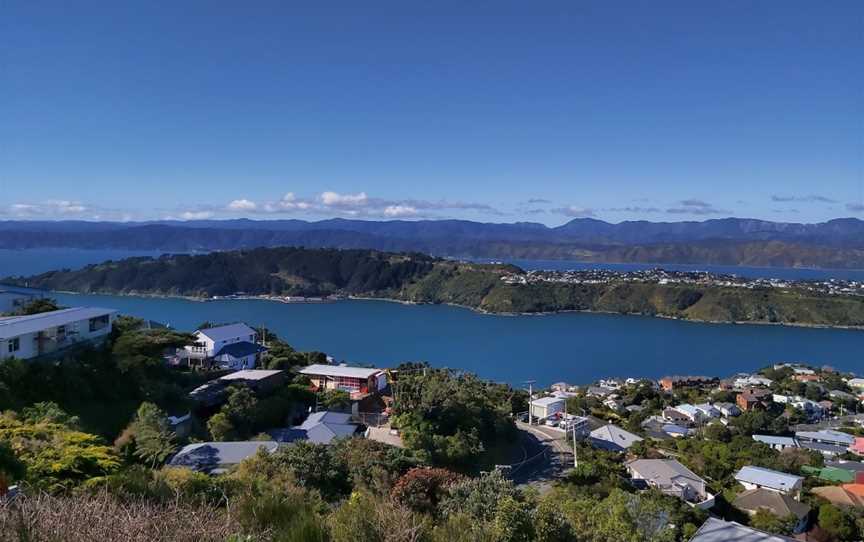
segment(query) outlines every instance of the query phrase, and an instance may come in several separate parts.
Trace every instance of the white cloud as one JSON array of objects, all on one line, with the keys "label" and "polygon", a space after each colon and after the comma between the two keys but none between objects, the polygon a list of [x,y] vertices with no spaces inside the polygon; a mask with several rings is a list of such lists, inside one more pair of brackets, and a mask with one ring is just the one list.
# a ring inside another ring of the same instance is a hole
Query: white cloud
[{"label": "white cloud", "polygon": [[227,205],[227,209],[231,211],[253,211],[257,209],[257,204],[254,202],[247,199],[238,199],[232,201]]},{"label": "white cloud", "polygon": [[567,206],[551,209],[551,212],[574,218],[587,218],[596,216],[595,210],[588,208],[583,208],[572,205]]},{"label": "white cloud", "polygon": [[36,203],[15,203],[7,207],[6,214],[11,216],[21,218],[27,218],[40,217],[49,218],[60,215],[64,217],[80,217],[85,214],[95,212],[94,208],[77,201],[61,200],[56,200],[52,199]]},{"label": "white cloud", "polygon": [[320,194],[320,200],[325,206],[340,207],[361,207],[366,206],[369,201],[369,199],[366,193],[362,192],[355,194],[341,194],[331,191],[326,191]]},{"label": "white cloud", "polygon": [[187,211],[180,214],[181,220],[202,220],[212,218],[215,214],[211,211]]},{"label": "white cloud", "polygon": [[415,216],[419,213],[415,207],[404,205],[390,205],[385,208],[383,212],[385,216],[390,217],[398,217]]}]

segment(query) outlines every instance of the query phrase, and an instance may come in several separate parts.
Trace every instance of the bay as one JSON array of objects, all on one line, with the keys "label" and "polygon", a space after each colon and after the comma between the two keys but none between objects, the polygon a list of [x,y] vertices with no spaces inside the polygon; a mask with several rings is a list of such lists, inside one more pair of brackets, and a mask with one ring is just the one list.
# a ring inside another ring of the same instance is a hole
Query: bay
[{"label": "bay", "polygon": [[63,305],[85,305],[116,308],[123,313],[162,322],[183,330],[193,330],[203,321],[224,322],[244,321],[253,326],[266,326],[300,350],[321,350],[341,361],[391,367],[403,361],[429,361],[432,365],[472,371],[485,378],[517,385],[530,379],[543,385],[562,380],[573,383],[587,383],[603,377],[659,377],[669,374],[700,374],[725,376],[779,362],[803,362],[819,365],[827,364],[843,370],[860,371],[864,366],[864,331],[802,328],[780,326],[705,324],[646,317],[603,314],[571,313],[537,316],[504,316],[483,314],[457,307],[433,305],[406,305],[384,301],[349,300],[318,304],[290,304],[260,300],[226,300],[202,302],[181,299],[59,294],[55,295]]},{"label": "bay", "polygon": [[[201,302],[179,299],[92,295],[53,294],[63,306],[98,306],[118,309],[122,313],[162,322],[182,330],[192,330],[203,321],[225,322],[244,321],[254,326],[266,325],[298,349],[324,351],[341,361],[391,366],[403,361],[427,361],[432,364],[471,371],[489,379],[517,384],[529,379],[545,384],[561,380],[581,384],[609,376],[655,378],[668,374],[728,375],[783,361],[797,361],[857,372],[864,370],[864,331],[753,325],[703,324],[634,316],[574,313],[538,316],[501,316],[481,314],[457,307],[424,305],[418,306],[379,301],[345,301],[323,304],[292,304],[255,300],[230,300]],[[100,261],[159,253],[144,251],[94,251],[59,249],[0,250],[0,276],[32,274],[65,267],[73,268]],[[546,268],[559,263],[561,269],[610,267],[601,265],[570,262],[516,262],[527,268]],[[785,270],[789,272],[807,272],[813,270]]]}]

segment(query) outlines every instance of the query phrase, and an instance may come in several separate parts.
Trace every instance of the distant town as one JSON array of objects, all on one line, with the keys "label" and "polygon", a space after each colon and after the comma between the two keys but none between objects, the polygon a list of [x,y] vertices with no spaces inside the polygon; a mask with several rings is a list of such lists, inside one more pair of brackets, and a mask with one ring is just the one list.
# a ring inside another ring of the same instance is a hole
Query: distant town
[{"label": "distant town", "polygon": [[600,269],[560,271],[536,270],[505,275],[500,278],[505,284],[525,284],[548,283],[581,284],[642,283],[663,285],[676,284],[753,289],[798,289],[826,295],[864,296],[864,281],[834,279],[826,280],[793,280],[773,278],[747,278],[732,274],[720,274],[708,272],[684,271],[673,271],[657,268],[652,270],[624,271],[606,270]]}]

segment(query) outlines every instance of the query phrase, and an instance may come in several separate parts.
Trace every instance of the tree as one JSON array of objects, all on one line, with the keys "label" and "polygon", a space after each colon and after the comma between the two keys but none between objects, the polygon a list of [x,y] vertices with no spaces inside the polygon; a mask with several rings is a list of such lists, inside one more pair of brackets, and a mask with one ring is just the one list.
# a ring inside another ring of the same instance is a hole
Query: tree
[{"label": "tree", "polygon": [[392,488],[391,495],[395,501],[415,511],[431,514],[436,513],[438,504],[451,486],[460,480],[461,476],[448,470],[440,468],[413,468],[400,478]]},{"label": "tree", "polygon": [[792,515],[782,518],[764,509],[759,509],[756,513],[751,516],[749,523],[753,528],[770,533],[782,535],[791,535],[798,520],[794,515]]},{"label": "tree", "polygon": [[829,504],[824,504],[819,507],[818,518],[819,526],[827,532],[838,541],[850,541],[856,539],[857,531],[855,524],[849,516],[836,506]]},{"label": "tree", "polygon": [[531,542],[534,538],[534,533],[531,509],[529,504],[508,496],[498,503],[497,510],[492,522],[492,529],[498,542]]},{"label": "tree", "polygon": [[55,402],[40,402],[28,407],[22,408],[21,417],[25,422],[33,424],[43,423],[51,423],[64,425],[70,428],[77,428],[80,421],[78,417],[70,415],[61,408]]},{"label": "tree", "polygon": [[223,412],[220,412],[213,415],[207,422],[207,429],[214,441],[230,441],[236,436],[236,430],[229,416]]},{"label": "tree", "polygon": [[103,476],[114,472],[121,464],[111,448],[105,445],[99,437],[50,421],[39,421],[35,423],[19,419],[12,413],[0,413],[0,442],[8,442],[15,455],[26,469],[26,480],[37,487],[51,490],[68,488],[91,478]]},{"label": "tree", "polygon": [[19,316],[32,315],[59,310],[61,308],[57,303],[55,299],[49,298],[37,298],[21,306],[10,315]]},{"label": "tree", "polygon": [[326,390],[321,395],[321,404],[328,410],[343,410],[350,407],[351,402],[350,395],[345,390]]},{"label": "tree", "polygon": [[291,472],[301,487],[316,490],[327,500],[334,500],[349,493],[350,489],[347,468],[331,452],[330,448],[325,445],[311,443],[307,441],[299,441],[291,446],[281,449],[275,456],[278,462]]},{"label": "tree", "polygon": [[536,542],[566,542],[574,539],[574,535],[564,515],[560,509],[560,504],[551,498],[546,498],[537,503],[534,513],[534,524],[533,529]]},{"label": "tree", "polygon": [[135,455],[145,461],[152,468],[164,463],[176,450],[175,437],[167,422],[167,414],[154,404],[146,402],[141,404],[136,414],[136,418],[133,423],[135,444]]},{"label": "tree", "polygon": [[498,471],[493,471],[474,478],[470,478],[450,486],[448,493],[441,501],[440,508],[445,515],[466,514],[480,521],[490,521],[496,516],[498,503],[508,497],[515,498],[519,496],[518,489]]}]

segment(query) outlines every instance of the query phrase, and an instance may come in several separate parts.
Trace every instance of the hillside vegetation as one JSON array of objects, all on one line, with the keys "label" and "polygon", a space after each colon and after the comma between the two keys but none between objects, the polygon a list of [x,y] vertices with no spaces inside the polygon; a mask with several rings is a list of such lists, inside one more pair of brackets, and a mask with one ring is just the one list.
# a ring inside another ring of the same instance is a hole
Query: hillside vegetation
[{"label": "hillside vegetation", "polygon": [[449,303],[493,313],[535,313],[565,311],[595,311],[656,316],[715,322],[744,322],[831,326],[864,326],[864,300],[858,297],[828,296],[801,289],[753,289],[696,285],[617,282],[598,284],[535,283],[524,285],[509,285],[500,280],[503,275],[522,272],[511,265],[474,264],[442,260],[419,254],[400,254],[363,250],[277,248],[195,255],[174,255],[157,258],[135,258],[89,266],[77,271],[55,271],[32,277],[4,279],[8,283],[52,290],[98,293],[177,295],[207,298],[241,292],[251,295],[292,295],[303,296],[346,295],[360,297],[378,297],[417,303]]}]

